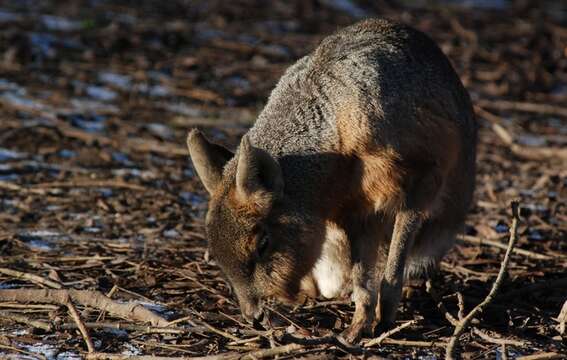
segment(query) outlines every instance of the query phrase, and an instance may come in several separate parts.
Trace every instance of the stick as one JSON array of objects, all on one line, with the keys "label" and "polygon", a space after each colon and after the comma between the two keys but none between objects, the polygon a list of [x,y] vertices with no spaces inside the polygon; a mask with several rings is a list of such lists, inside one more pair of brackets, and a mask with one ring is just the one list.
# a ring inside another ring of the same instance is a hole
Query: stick
[{"label": "stick", "polygon": [[558,332],[562,335],[565,334],[566,325],[567,319],[567,300],[566,300],[562,307],[562,308],[556,320],[560,323],[559,324],[557,328]]},{"label": "stick", "polygon": [[[441,313],[443,313],[445,317],[453,326],[457,326],[457,325],[459,321],[456,319],[454,317],[448,310],[445,306],[436,292],[432,284],[432,280],[428,279],[426,282],[426,291],[430,294],[432,298],[435,302],[437,307]],[[461,317],[460,320],[462,320]]]},{"label": "stick", "polygon": [[487,305],[493,300],[503,281],[506,273],[511,254],[517,240],[519,217],[518,209],[519,205],[517,201],[513,201],[511,205],[513,218],[511,227],[509,244],[503,260],[497,277],[489,293],[484,300],[469,312],[463,319],[459,321],[449,342],[446,349],[446,360],[453,360],[455,357],[455,350],[458,344],[460,335],[461,335],[475,316],[482,312]]},{"label": "stick", "polygon": [[26,303],[30,302],[35,303],[46,303],[63,305],[67,305],[66,301],[67,297],[74,301],[83,305],[106,311],[118,316],[135,321],[148,322],[155,326],[166,326],[168,321],[162,317],[143,307],[142,305],[134,303],[121,303],[110,299],[99,291],[79,290],[25,289],[0,289],[0,301],[10,301]]},{"label": "stick", "polygon": [[241,339],[233,335],[221,330],[216,328],[209,324],[201,320],[200,322],[207,328],[211,331],[215,333],[233,341],[240,341]]},{"label": "stick", "polygon": [[393,339],[387,338],[382,341],[382,344],[387,345],[405,346],[412,347],[443,347],[443,348],[447,346],[447,343],[440,341],[421,341],[403,340]]},{"label": "stick", "polygon": [[476,328],[472,328],[473,332],[481,338],[486,341],[490,343],[501,345],[509,345],[521,347],[526,346],[526,342],[524,341],[520,341],[493,337],[487,334],[481,330]]},{"label": "stick", "polygon": [[525,112],[536,113],[559,116],[567,117],[567,108],[548,104],[544,104],[524,102],[520,102],[501,100],[479,100],[478,103],[481,107],[489,108],[499,110],[508,110]]},{"label": "stick", "polygon": [[[161,327],[138,325],[119,322],[88,322],[84,323],[85,327],[91,329],[112,329],[132,331],[143,332],[147,334],[179,334],[204,333],[214,332],[204,326],[187,328],[167,327]],[[66,323],[56,327],[59,329],[77,329],[77,324],[73,323]]]},{"label": "stick", "polygon": [[564,357],[560,354],[553,352],[544,352],[542,353],[538,353],[526,356],[521,356],[516,358],[516,360],[543,360],[560,359]]},{"label": "stick", "polygon": [[480,106],[475,106],[474,108],[476,113],[491,123],[492,129],[505,145],[507,145],[512,153],[521,158],[532,160],[543,160],[556,157],[562,159],[567,159],[567,150],[549,147],[528,147],[517,144],[514,138],[501,124],[501,118],[485,110]]},{"label": "stick", "polygon": [[[505,250],[507,249],[507,245],[498,241],[467,235],[458,235],[456,238],[462,242],[478,245],[483,245],[490,246]],[[514,254],[522,255],[531,258],[541,260],[550,260],[554,258],[551,256],[537,253],[527,250],[518,248],[514,248],[513,251]]]},{"label": "stick", "polygon": [[18,271],[5,268],[0,268],[0,273],[19,279],[28,280],[32,282],[40,285],[44,285],[52,288],[59,289],[63,288],[61,284],[52,280],[44,278],[40,276],[34,274],[26,273]]},{"label": "stick", "polygon": [[94,353],[85,355],[87,360],[219,360],[238,359],[239,355],[235,353],[228,353],[224,354],[214,355],[199,357],[168,357],[164,356],[144,355],[137,356],[120,354],[100,353]]},{"label": "stick", "polygon": [[240,359],[257,359],[271,357],[292,352],[298,350],[304,349],[304,346],[299,344],[289,344],[267,349],[255,350],[243,355]]},{"label": "stick", "polygon": [[390,330],[385,332],[378,337],[371,340],[367,342],[364,346],[365,347],[370,347],[376,345],[380,345],[385,339],[390,337],[392,335],[399,332],[407,327],[417,324],[417,320],[412,320],[407,322],[406,322]]},{"label": "stick", "polygon": [[88,352],[91,353],[95,352],[94,343],[93,345],[92,339],[89,334],[76,309],[71,300],[69,295],[66,300],[66,305],[72,318],[75,322],[87,346]]},{"label": "stick", "polygon": [[1,344],[0,345],[0,349],[4,349],[18,352],[29,356],[33,358],[45,360],[47,359],[46,357],[40,354],[35,353],[22,350],[18,348],[12,346]]},{"label": "stick", "polygon": [[41,321],[33,320],[27,317],[21,315],[10,313],[11,312],[0,311],[0,317],[3,318],[14,321],[19,323],[26,324],[35,328],[38,328],[48,332],[52,330],[52,326],[49,323]]}]

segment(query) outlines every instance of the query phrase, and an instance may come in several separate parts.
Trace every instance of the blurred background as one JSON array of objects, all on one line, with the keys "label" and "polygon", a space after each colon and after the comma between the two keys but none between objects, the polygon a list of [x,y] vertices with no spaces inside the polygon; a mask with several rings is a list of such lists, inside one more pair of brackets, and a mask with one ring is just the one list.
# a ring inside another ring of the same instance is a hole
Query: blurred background
[{"label": "blurred background", "polygon": [[[528,354],[539,350],[566,352],[565,337],[556,330],[558,313],[565,300],[567,147],[567,1],[491,0],[412,0],[178,1],[60,1],[4,0],[0,2],[0,266],[51,278],[67,287],[108,291],[116,287],[122,288],[121,298],[154,301],[156,310],[169,317],[193,316],[222,328],[239,327],[239,312],[218,269],[208,261],[202,224],[207,197],[194,172],[185,147],[187,130],[198,126],[212,139],[233,149],[266,102],[267,97],[286,67],[315,48],[323,37],[364,17],[385,17],[409,24],[431,35],[450,59],[472,97],[480,128],[476,202],[467,223],[466,235],[442,265],[446,288],[439,290],[446,295],[461,290],[470,306],[479,301],[488,290],[502,255],[500,247],[478,245],[484,241],[507,242],[510,200],[520,198],[524,217],[518,246],[526,252],[514,256],[505,301],[486,313],[483,324],[493,331],[520,339],[525,346],[503,348],[472,337],[463,350],[471,358]],[[228,351],[226,339],[215,334],[204,338],[146,335],[137,338],[94,331],[99,351],[139,354],[194,355]],[[85,348],[79,335],[72,331],[38,333],[0,317],[0,343],[36,354],[80,354]],[[418,289],[417,301],[404,302],[401,319],[426,318],[407,335],[416,340],[440,340],[451,331],[423,289]],[[352,308],[341,304],[310,311],[293,310],[293,320],[316,336],[345,327]],[[384,356],[438,356],[443,350],[386,346],[376,352]],[[4,273],[0,275],[0,289],[34,286]],[[67,316],[55,310],[33,316]],[[81,309],[86,320],[99,315]],[[270,346],[260,339],[257,346]]]}]

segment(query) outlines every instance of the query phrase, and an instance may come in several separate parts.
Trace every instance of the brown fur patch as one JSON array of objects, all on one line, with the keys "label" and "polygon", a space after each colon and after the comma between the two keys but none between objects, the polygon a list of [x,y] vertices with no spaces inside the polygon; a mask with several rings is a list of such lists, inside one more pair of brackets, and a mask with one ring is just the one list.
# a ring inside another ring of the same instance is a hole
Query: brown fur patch
[{"label": "brown fur patch", "polygon": [[376,153],[362,156],[361,159],[361,192],[364,197],[373,207],[370,211],[380,211],[392,213],[398,210],[403,205],[403,180],[406,173],[405,169],[401,166],[399,156],[396,152],[390,149],[386,149]]},{"label": "brown fur patch", "polygon": [[359,100],[354,96],[339,104],[340,108],[335,111],[337,129],[339,140],[339,152],[345,155],[350,155],[362,152],[373,142],[372,132],[369,125],[369,121],[368,112],[364,110]]},{"label": "brown fur patch", "polygon": [[274,199],[271,193],[260,191],[251,195],[246,198],[239,196],[239,192],[236,191],[235,187],[232,187],[228,193],[227,200],[229,206],[240,216],[260,219],[266,216],[271,208]]}]

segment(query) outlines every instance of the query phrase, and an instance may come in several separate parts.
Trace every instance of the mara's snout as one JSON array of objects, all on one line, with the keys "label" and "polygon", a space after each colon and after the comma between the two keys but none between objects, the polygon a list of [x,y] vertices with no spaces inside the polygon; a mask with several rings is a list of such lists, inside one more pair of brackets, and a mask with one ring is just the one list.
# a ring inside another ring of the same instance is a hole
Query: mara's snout
[{"label": "mara's snout", "polygon": [[288,68],[273,91],[264,109],[235,152],[210,142],[196,129],[186,139],[196,173],[211,196],[205,225],[211,253],[236,290],[243,317],[252,322],[262,318],[261,300],[266,297],[293,299],[303,295],[333,297],[351,293],[355,306],[352,322],[344,333],[346,340],[353,341],[377,323],[383,330],[394,321],[405,276],[422,276],[432,270],[454,243],[455,235],[462,227],[474,189],[477,127],[469,97],[447,58],[430,38],[413,28],[384,20],[366,20],[346,28],[324,39],[314,51]]}]

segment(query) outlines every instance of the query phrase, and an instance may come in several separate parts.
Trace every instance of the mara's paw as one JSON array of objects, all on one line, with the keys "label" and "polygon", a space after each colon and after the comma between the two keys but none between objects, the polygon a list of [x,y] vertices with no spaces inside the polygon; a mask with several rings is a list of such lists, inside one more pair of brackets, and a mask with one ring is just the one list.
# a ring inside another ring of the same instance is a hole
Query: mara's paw
[{"label": "mara's paw", "polygon": [[351,344],[355,344],[363,337],[369,337],[372,335],[371,326],[362,322],[353,323],[342,332],[340,336],[344,339],[346,343]]},{"label": "mara's paw", "polygon": [[393,328],[394,322],[392,321],[375,321],[372,326],[373,332],[373,336],[375,337],[379,336],[389,330]]}]

